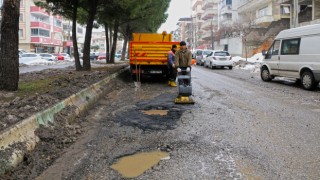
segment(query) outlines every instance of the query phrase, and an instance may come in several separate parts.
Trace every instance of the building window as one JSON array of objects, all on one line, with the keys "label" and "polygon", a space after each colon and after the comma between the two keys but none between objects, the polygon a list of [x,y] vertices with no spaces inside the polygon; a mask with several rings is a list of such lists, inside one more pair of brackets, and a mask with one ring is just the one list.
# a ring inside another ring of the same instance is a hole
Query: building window
[{"label": "building window", "polygon": [[281,51],[281,55],[292,55],[299,54],[300,41],[300,37],[299,39],[295,39],[285,40],[282,41]]},{"label": "building window", "polygon": [[24,14],[20,13],[19,18],[19,22],[23,22],[23,15]]},{"label": "building window", "polygon": [[232,0],[226,0],[226,5],[232,5]]},{"label": "building window", "polygon": [[58,27],[62,27],[62,22],[61,21],[56,19],[54,22],[54,25]]},{"label": "building window", "polygon": [[39,29],[31,29],[31,36],[38,36],[39,34]]},{"label": "building window", "polygon": [[37,36],[50,37],[50,32],[48,30],[38,29],[31,29],[31,36]]},{"label": "building window", "polygon": [[23,29],[19,29],[18,34],[19,32],[19,37],[22,38],[23,36]]},{"label": "building window", "polygon": [[268,9],[268,7],[267,7],[260,9],[258,12],[258,17],[262,17],[267,15]]},{"label": "building window", "polygon": [[290,14],[290,7],[288,6],[281,6],[281,14]]}]

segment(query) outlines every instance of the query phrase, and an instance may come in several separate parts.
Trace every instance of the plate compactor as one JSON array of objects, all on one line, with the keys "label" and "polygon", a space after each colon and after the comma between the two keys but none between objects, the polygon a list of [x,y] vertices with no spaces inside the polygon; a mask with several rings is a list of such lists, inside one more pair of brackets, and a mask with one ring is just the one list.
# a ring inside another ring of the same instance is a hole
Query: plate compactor
[{"label": "plate compactor", "polygon": [[177,77],[178,85],[177,83],[178,91],[178,95],[174,102],[177,104],[193,104],[195,103],[193,99],[190,97],[192,94],[191,74],[191,68],[189,67],[185,68],[177,68]]}]

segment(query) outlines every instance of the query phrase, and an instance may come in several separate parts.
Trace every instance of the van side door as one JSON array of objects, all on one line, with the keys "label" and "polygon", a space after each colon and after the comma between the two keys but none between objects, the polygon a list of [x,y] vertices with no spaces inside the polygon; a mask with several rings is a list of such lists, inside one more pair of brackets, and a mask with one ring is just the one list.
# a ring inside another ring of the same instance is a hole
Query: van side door
[{"label": "van side door", "polygon": [[299,70],[301,66],[301,62],[305,60],[299,56],[300,50],[300,43],[301,39],[299,38],[294,38],[292,39],[288,39],[282,40],[281,45],[281,52],[279,66],[279,74],[283,76],[297,78],[299,78]]},{"label": "van side door", "polygon": [[279,75],[279,68],[280,50],[280,44],[281,40],[275,40],[272,45],[269,49],[265,57],[265,63],[269,66],[271,75]]}]

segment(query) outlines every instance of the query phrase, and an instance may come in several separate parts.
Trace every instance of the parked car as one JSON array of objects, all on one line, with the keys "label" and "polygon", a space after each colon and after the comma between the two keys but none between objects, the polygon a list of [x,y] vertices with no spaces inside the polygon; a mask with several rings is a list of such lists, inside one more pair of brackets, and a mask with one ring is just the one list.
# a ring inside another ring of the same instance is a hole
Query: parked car
[{"label": "parked car", "polygon": [[[90,60],[97,60],[100,53],[98,52],[90,52]],[[83,55],[82,53],[82,57],[83,59]]]},{"label": "parked car", "polygon": [[121,53],[116,53],[115,56],[115,58],[120,59],[122,55]]},{"label": "parked car", "polygon": [[90,60],[97,60],[99,55],[99,53],[97,52],[90,52]]},{"label": "parked car", "polygon": [[59,59],[55,56],[51,54],[47,53],[40,53],[39,55],[44,59],[45,59],[49,61],[54,61]]},{"label": "parked car", "polygon": [[71,59],[69,54],[65,53],[61,53],[61,54],[64,58],[64,60],[66,60],[70,61]]},{"label": "parked car", "polygon": [[65,60],[64,56],[60,55],[62,54],[56,53],[51,54],[56,57],[57,57],[57,60]]},{"label": "parked car", "polygon": [[228,67],[230,69],[234,68],[233,67],[233,65],[232,56],[226,51],[214,51],[205,58],[204,66],[212,69],[218,67],[223,67],[221,68]]},{"label": "parked car", "polygon": [[21,55],[27,53],[28,53],[28,52],[22,49],[18,49],[19,55]]},{"label": "parked car", "polygon": [[98,60],[106,60],[106,53],[100,53],[97,59]]},{"label": "parked car", "polygon": [[261,79],[264,81],[271,81],[274,77],[279,76],[291,78],[294,78],[301,82],[302,87],[307,90],[312,90],[318,86],[320,79],[320,57],[319,50],[320,32],[320,24],[316,24],[302,27],[294,28],[281,31],[276,37],[273,43],[267,52],[263,50],[263,55],[265,55],[265,58],[262,64],[261,69]]},{"label": "parked car", "polygon": [[32,61],[42,60],[42,58],[39,54],[31,53],[23,53],[25,54],[21,54],[19,58],[19,63],[25,64]]},{"label": "parked car", "polygon": [[202,65],[200,66],[204,65],[205,58],[214,51],[212,50],[205,50],[197,49],[195,55],[196,53],[196,64],[198,65]]}]

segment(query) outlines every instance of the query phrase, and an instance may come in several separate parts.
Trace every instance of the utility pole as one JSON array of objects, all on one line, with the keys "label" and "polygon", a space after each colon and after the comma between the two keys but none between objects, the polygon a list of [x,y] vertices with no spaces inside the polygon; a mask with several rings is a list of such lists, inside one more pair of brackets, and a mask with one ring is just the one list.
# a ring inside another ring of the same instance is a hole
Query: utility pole
[{"label": "utility pole", "polygon": [[211,49],[214,50],[214,43],[213,30],[213,18],[211,21]]},{"label": "utility pole", "polygon": [[293,25],[294,29],[296,27],[298,27],[299,19],[298,21],[299,17],[298,19],[299,14],[299,10],[298,6],[299,8],[298,0],[293,0]]}]

